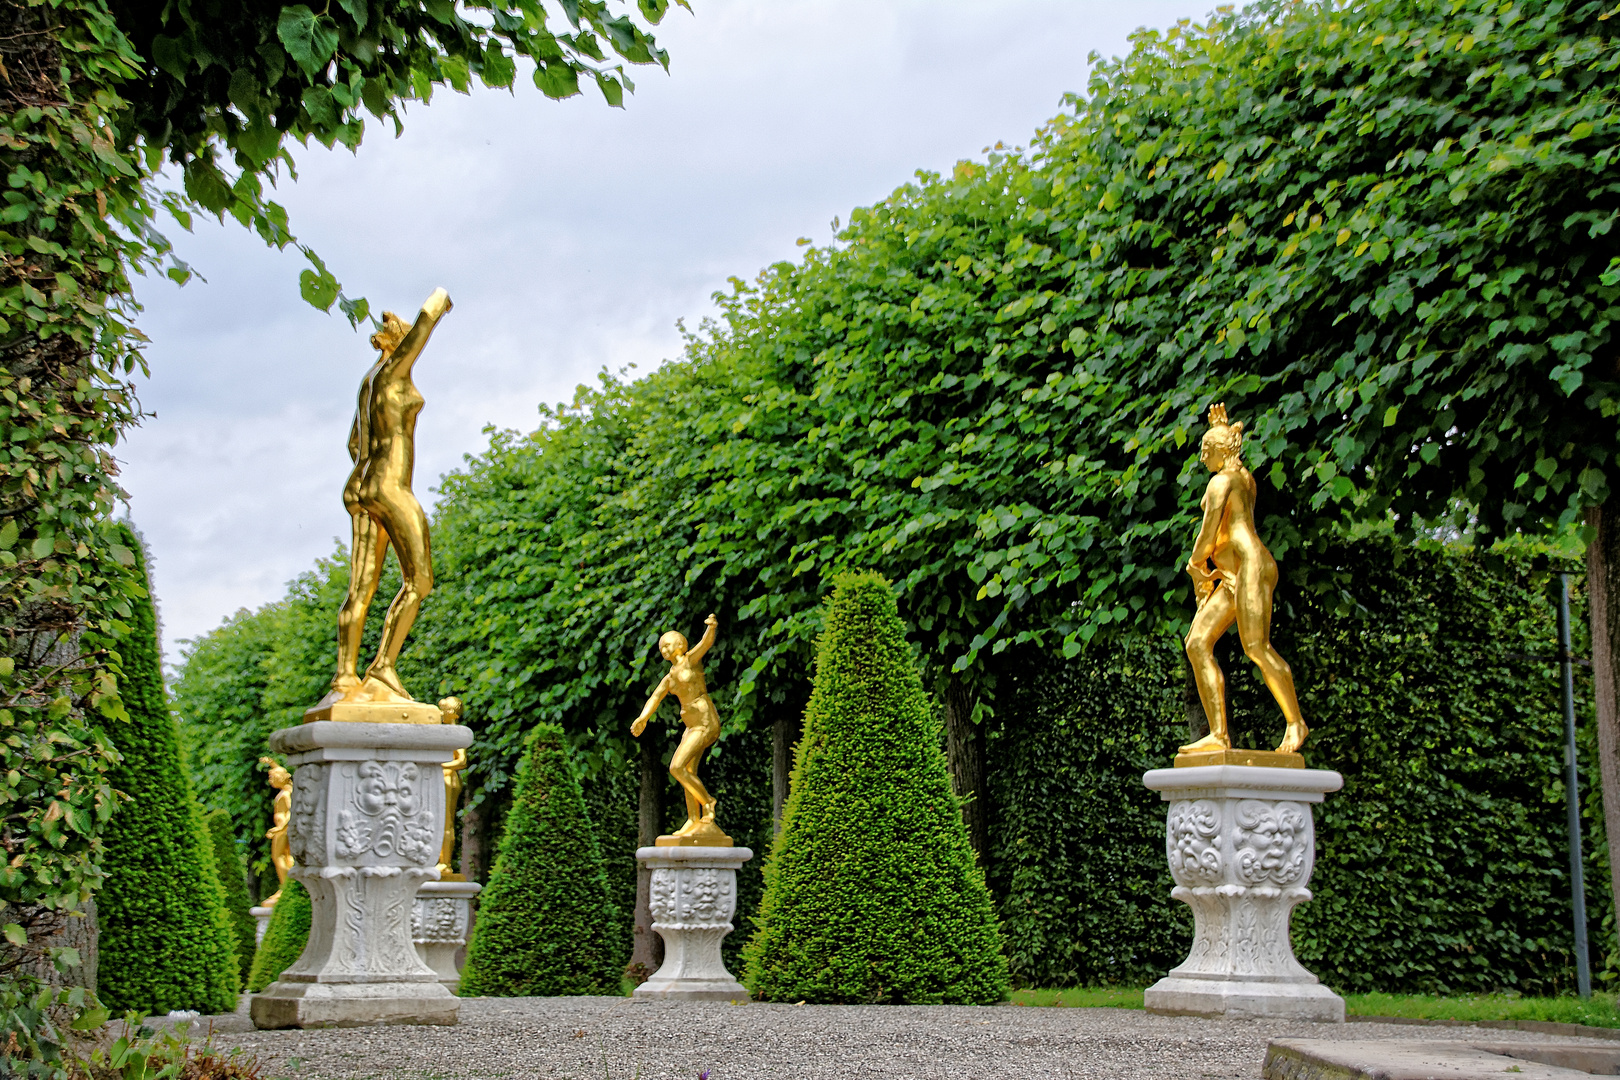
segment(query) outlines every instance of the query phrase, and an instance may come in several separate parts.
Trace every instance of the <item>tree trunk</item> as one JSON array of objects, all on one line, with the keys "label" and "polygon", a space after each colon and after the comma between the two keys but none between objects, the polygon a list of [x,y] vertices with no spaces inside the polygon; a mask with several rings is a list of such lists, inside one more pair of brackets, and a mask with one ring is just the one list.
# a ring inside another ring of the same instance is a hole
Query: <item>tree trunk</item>
[{"label": "tree trunk", "polygon": [[1184,713],[1190,736],[1188,743],[1196,742],[1209,734],[1208,718],[1204,710],[1190,662],[1186,658],[1183,653],[1181,662],[1183,674],[1182,701]]},{"label": "tree trunk", "polygon": [[[626,975],[639,984],[656,972],[663,962],[663,941],[653,929],[650,908],[650,870],[638,863],[632,955],[626,969]],[[653,846],[661,831],[660,782],[662,778],[661,762],[653,739],[649,737],[639,741],[638,847]]]},{"label": "tree trunk", "polygon": [[486,877],[485,822],[482,806],[469,806],[462,812],[460,844],[460,871],[468,882],[484,882]]},{"label": "tree trunk", "polygon": [[955,793],[963,802],[961,814],[980,867],[988,873],[989,867],[988,836],[988,807],[985,795],[985,758],[982,734],[972,717],[973,703],[964,684],[953,676],[946,683],[944,697],[947,757]]},{"label": "tree trunk", "polygon": [[1588,522],[1597,532],[1587,551],[1587,565],[1590,622],[1599,751],[1599,767],[1606,834],[1610,857],[1612,897],[1620,920],[1620,714],[1616,688],[1620,688],[1620,505],[1605,505],[1588,510]]},{"label": "tree trunk", "polygon": [[788,796],[793,744],[798,726],[793,720],[784,717],[774,721],[772,725],[772,818],[775,831],[780,832],[785,804]]}]

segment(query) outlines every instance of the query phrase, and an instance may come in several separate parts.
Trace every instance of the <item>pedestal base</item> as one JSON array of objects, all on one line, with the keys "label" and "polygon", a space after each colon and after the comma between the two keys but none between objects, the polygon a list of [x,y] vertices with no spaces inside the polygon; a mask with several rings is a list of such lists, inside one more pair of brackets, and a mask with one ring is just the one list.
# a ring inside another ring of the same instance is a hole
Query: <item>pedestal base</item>
[{"label": "pedestal base", "polygon": [[424,1025],[456,1025],[460,1001],[438,982],[408,983],[288,983],[277,981],[251,999],[250,1018],[259,1029],[372,1026],[401,1024]]},{"label": "pedestal base", "polygon": [[474,882],[441,880],[425,882],[417,891],[412,913],[412,938],[418,957],[438,975],[440,984],[453,994],[459,990],[460,970],[456,963],[458,954],[465,947],[470,919],[470,902],[481,890],[482,886]]},{"label": "pedestal base", "polygon": [[651,898],[652,928],[664,940],[664,960],[659,969],[633,992],[634,999],[746,1001],[749,993],[724,967],[720,943],[734,929],[730,920],[736,905],[735,871],[753,856],[747,847],[645,847],[637,850],[637,859],[651,871]]},{"label": "pedestal base", "polygon": [[1143,782],[1171,804],[1167,818],[1167,856],[1176,885],[1171,896],[1193,908],[1195,937],[1187,960],[1144,993],[1144,1005],[1149,1012],[1234,1018],[1276,1018],[1344,1022],[1344,1001],[1325,987],[1293,955],[1289,931],[1292,909],[1312,898],[1307,886],[1314,864],[1314,828],[1310,806],[1343,784],[1337,772],[1287,767],[1224,765],[1186,767],[1150,771]]},{"label": "pedestal base", "polygon": [[1186,1015],[1220,1017],[1229,1019],[1276,1018],[1341,1023],[1345,1021],[1345,1002],[1313,978],[1310,982],[1250,982],[1230,980],[1208,980],[1168,976],[1144,991],[1144,1005],[1147,1012],[1165,1015]]}]

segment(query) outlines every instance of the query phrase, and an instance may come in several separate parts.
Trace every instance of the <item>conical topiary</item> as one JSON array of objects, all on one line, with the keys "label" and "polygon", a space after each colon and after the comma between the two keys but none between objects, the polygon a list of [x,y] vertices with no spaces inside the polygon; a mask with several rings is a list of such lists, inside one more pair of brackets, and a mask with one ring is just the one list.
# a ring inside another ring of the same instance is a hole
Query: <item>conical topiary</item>
[{"label": "conical topiary", "polygon": [[256,920],[250,912],[251,904],[245,881],[245,869],[236,841],[228,811],[216,809],[204,815],[204,823],[209,835],[216,866],[224,897],[227,919],[231,927],[237,961],[242,980],[248,977],[256,948]]},{"label": "conical topiary", "polygon": [[756,919],[757,931],[744,950],[749,990],[768,1000],[828,1003],[922,1003],[991,1004],[1006,999],[1009,979],[990,897],[972,851],[947,771],[938,717],[920,682],[889,583],[874,572],[837,577],[817,647],[814,682],[795,759],[782,827],[764,870],[765,890]]},{"label": "conical topiary", "polygon": [[[132,599],[128,633],[118,642],[123,672],[119,689],[130,719],[109,725],[109,733],[123,759],[108,775],[113,787],[131,798],[120,801],[104,835],[106,880],[97,897],[99,932],[99,992],[103,1003],[116,1011],[133,1009],[148,1014],[190,1009],[212,1014],[234,1010],[240,979],[215,858],[181,753],[178,733],[161,677],[154,605],[149,597]],[[149,590],[142,547],[132,530],[125,530],[125,544],[137,554],[136,579]]]},{"label": "conical topiary", "polygon": [[619,993],[623,958],[618,952],[608,881],[577,779],[568,764],[564,734],[558,726],[543,723],[531,734],[494,868],[480,904],[459,987],[460,996],[542,996]]},{"label": "conical topiary", "polygon": [[277,980],[282,972],[297,960],[306,945],[310,929],[312,908],[309,894],[296,879],[289,878],[283,887],[266,929],[266,934],[256,950],[246,985],[248,991],[258,993]]}]

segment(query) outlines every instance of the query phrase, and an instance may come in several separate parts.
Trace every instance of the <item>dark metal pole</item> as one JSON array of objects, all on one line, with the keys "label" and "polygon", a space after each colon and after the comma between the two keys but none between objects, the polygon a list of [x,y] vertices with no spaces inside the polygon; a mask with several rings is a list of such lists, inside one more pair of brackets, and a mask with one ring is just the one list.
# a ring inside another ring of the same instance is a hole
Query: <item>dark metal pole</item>
[{"label": "dark metal pole", "polygon": [[1568,819],[1568,842],[1570,863],[1577,980],[1580,998],[1587,999],[1591,997],[1591,980],[1585,906],[1575,714],[1574,705],[1573,660],[1569,603],[1569,574],[1560,574],[1558,627],[1563,686],[1563,698],[1566,744],[1565,782]]}]

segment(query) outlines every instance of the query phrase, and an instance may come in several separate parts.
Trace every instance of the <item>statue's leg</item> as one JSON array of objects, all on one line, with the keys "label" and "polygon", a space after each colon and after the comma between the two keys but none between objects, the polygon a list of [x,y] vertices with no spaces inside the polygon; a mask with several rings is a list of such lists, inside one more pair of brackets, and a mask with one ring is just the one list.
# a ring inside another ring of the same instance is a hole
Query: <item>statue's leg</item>
[{"label": "statue's leg", "polygon": [[1274,562],[1268,572],[1247,575],[1238,584],[1237,622],[1239,634],[1246,656],[1259,667],[1264,681],[1280,707],[1287,725],[1284,739],[1278,748],[1278,752],[1298,752],[1309,730],[1303,721],[1291,668],[1270,642],[1270,628],[1274,589],[1277,574]]},{"label": "statue's leg", "polygon": [[705,807],[712,806],[714,801],[697,775],[697,767],[703,754],[712,743],[717,732],[712,733],[702,727],[687,727],[672,758],[669,770],[672,777],[683,787],[689,819],[679,833],[691,832],[703,820]]},{"label": "statue's leg", "polygon": [[367,613],[375,595],[389,540],[388,535],[368,513],[356,506],[351,508],[352,537],[349,588],[338,618],[338,658],[337,673],[331,686],[336,690],[346,690],[358,684],[357,664]]},{"label": "statue's leg", "polygon": [[403,578],[401,588],[390,605],[384,621],[377,657],[367,670],[366,677],[377,679],[402,696],[409,696],[400,683],[395,668],[397,657],[418,613],[422,601],[432,590],[431,548],[426,516],[420,505],[408,490],[399,490],[380,500],[372,509],[381,518],[399,561]]},{"label": "statue's leg", "polygon": [[1232,624],[1235,616],[1235,604],[1231,589],[1218,586],[1196,613],[1185,644],[1187,658],[1190,664],[1209,726],[1209,735],[1180,749],[1186,754],[1231,748],[1231,742],[1228,728],[1224,676],[1214,656],[1214,645]]}]

